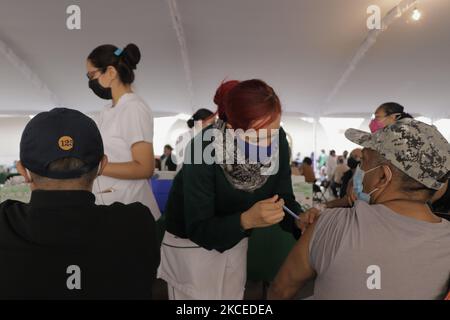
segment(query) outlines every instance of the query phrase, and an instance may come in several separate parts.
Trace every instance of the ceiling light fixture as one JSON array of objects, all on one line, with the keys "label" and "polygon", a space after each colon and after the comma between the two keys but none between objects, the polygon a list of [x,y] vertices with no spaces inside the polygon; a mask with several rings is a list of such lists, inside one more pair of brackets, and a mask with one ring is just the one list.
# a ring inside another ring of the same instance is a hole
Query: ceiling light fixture
[{"label": "ceiling light fixture", "polygon": [[422,15],[422,14],[419,9],[415,8],[412,13],[412,16],[411,16],[413,20],[417,21],[421,19]]}]

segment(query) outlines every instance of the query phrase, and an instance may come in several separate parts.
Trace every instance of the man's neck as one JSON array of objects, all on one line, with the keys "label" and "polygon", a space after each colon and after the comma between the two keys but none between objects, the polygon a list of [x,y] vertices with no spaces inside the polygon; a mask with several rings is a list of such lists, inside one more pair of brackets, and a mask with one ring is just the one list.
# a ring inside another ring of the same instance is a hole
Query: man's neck
[{"label": "man's neck", "polygon": [[433,214],[431,210],[426,203],[419,201],[415,201],[404,199],[394,199],[378,203],[384,205],[396,213],[405,216],[418,220],[433,223],[439,223],[442,221],[440,218]]},{"label": "man's neck", "polygon": [[36,190],[45,191],[83,191],[92,192],[92,187],[90,188],[83,186],[67,184],[62,184],[60,185],[45,185],[47,186],[40,185],[36,186],[38,185],[31,186],[31,191],[38,191]]}]

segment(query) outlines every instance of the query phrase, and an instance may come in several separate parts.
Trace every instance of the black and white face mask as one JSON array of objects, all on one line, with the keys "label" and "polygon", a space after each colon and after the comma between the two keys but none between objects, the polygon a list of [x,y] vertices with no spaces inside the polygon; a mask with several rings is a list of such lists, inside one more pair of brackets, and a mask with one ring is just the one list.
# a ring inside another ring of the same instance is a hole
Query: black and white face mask
[{"label": "black and white face mask", "polygon": [[107,100],[111,100],[112,98],[112,92],[111,88],[106,88],[102,86],[99,82],[99,81],[98,77],[97,79],[93,79],[89,81],[89,87],[99,98]]}]

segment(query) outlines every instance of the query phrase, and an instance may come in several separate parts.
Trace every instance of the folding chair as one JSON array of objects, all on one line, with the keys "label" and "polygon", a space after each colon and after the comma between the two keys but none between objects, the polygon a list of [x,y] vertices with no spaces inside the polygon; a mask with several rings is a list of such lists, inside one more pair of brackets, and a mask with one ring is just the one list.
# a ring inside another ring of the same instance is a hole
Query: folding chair
[{"label": "folding chair", "polygon": [[325,195],[320,186],[314,183],[313,186],[313,200],[317,202],[322,203],[327,202],[327,199]]}]

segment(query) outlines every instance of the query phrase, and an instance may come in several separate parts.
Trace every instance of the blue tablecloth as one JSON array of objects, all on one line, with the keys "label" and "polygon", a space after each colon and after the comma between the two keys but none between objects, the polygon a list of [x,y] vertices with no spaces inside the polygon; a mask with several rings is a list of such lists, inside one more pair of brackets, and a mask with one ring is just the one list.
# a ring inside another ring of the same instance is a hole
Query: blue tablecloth
[{"label": "blue tablecloth", "polygon": [[162,214],[164,213],[170,190],[172,186],[173,180],[165,180],[154,178],[151,179],[151,184],[153,192],[159,208]]}]

